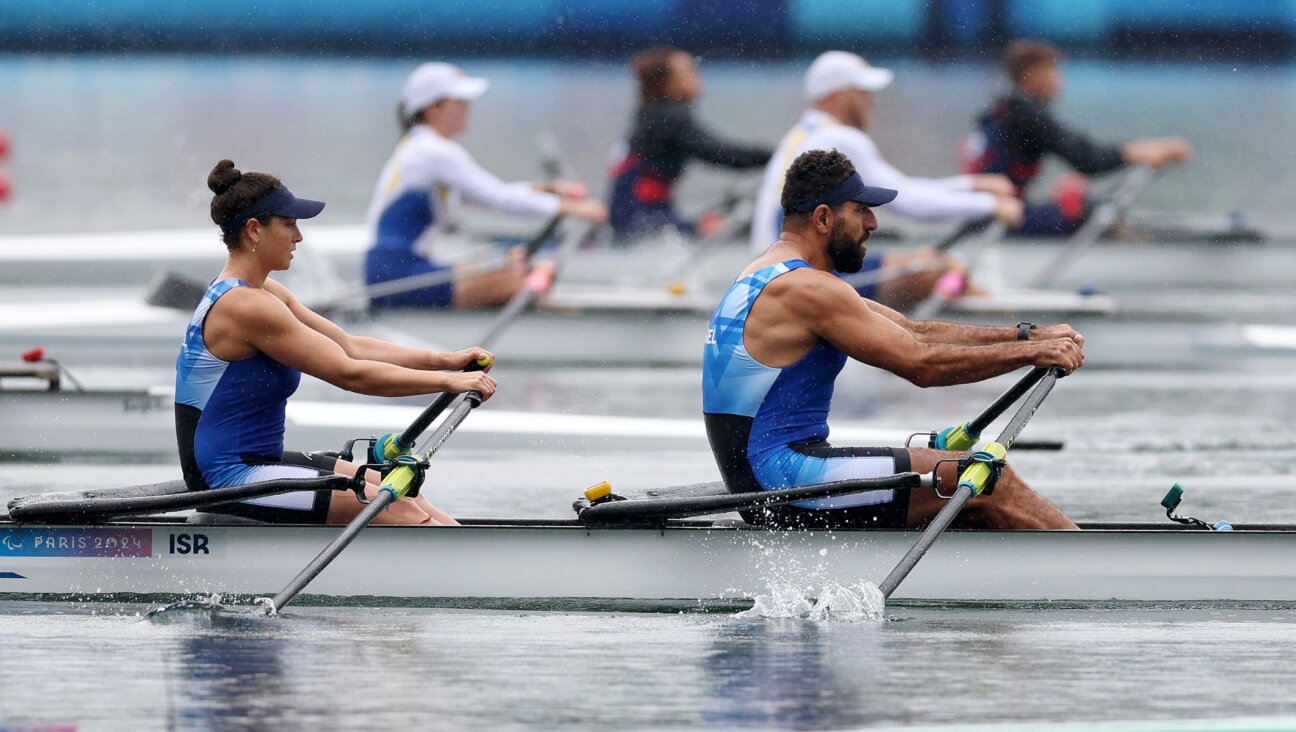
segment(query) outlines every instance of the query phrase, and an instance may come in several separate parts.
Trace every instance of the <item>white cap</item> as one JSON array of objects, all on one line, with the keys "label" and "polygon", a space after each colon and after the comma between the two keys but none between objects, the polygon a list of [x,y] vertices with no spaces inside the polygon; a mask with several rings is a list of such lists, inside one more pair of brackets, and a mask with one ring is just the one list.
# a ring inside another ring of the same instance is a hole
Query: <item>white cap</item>
[{"label": "white cap", "polygon": [[411,116],[431,105],[444,99],[472,100],[482,95],[490,87],[487,79],[467,76],[462,70],[452,64],[437,62],[430,62],[420,65],[407,79],[402,90],[401,99],[402,109],[406,116]]},{"label": "white cap", "polygon": [[887,87],[893,80],[893,73],[887,69],[871,66],[861,57],[852,53],[841,51],[829,51],[820,55],[811,65],[805,75],[804,90],[807,100],[816,101],[836,91],[844,89],[858,89],[871,92],[879,91]]}]

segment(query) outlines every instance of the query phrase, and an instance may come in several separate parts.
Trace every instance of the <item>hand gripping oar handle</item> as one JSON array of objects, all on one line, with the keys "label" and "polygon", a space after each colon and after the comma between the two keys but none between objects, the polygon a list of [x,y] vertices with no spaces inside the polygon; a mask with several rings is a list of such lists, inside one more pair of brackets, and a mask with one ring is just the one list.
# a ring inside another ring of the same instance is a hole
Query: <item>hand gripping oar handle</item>
[{"label": "hand gripping oar handle", "polygon": [[[387,434],[377,440],[373,449],[373,457],[384,462],[394,459],[409,452],[418,438],[460,395],[451,393],[441,393],[400,435]],[[468,364],[464,371],[481,371],[490,365],[490,359],[478,359]]]},{"label": "hand gripping oar handle", "polygon": [[968,500],[984,491],[995,470],[994,462],[1003,459],[1022,430],[1064,372],[1058,367],[1051,367],[1002,432],[996,442],[988,444],[984,450],[973,455],[974,462],[961,474],[956,492],[923,533],[915,544],[878,587],[884,597],[889,597],[912,570],[939,536],[958,514]]},{"label": "hand gripping oar handle", "polygon": [[984,429],[988,426],[1042,379],[1049,370],[1037,366],[997,398],[979,415],[974,419],[946,429],[934,435],[928,446],[935,449],[959,451],[967,450],[975,445]]},{"label": "hand gripping oar handle", "polygon": [[[272,599],[268,612],[274,615],[294,598],[340,554],[369,523],[391,504],[408,494],[414,483],[416,472],[413,466],[400,465],[387,474],[376,496],[371,501],[285,588]],[[424,460],[430,459],[472,409],[481,403],[482,396],[477,392],[468,392],[459,396],[460,400],[445,421],[427,440]]]}]

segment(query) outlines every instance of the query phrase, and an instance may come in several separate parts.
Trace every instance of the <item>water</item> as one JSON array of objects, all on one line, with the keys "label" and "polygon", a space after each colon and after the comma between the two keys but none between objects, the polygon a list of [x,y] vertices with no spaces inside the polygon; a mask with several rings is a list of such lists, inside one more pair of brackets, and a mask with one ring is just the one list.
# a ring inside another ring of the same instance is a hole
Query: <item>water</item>
[{"label": "water", "polygon": [[[245,606],[144,615],[152,606],[0,602],[0,730],[67,725],[80,729],[465,729],[815,729],[1040,721],[1179,720],[1296,715],[1289,648],[1296,637],[1291,606],[889,606],[883,620],[870,620],[839,591],[833,616],[811,619],[813,604],[795,609],[796,618],[738,617],[731,612],[652,613],[297,607],[274,619]],[[205,174],[219,157],[281,173],[299,193],[328,199],[330,224],[360,221],[377,171],[396,139],[391,106],[409,62],[383,60],[0,57],[0,82],[16,102],[0,113],[16,144],[8,165],[18,193],[0,212],[3,233],[200,226],[205,222]],[[1188,488],[1182,513],[1237,522],[1296,522],[1296,442],[1289,425],[1296,410],[1296,377],[1289,359],[1223,365],[1221,371],[1084,371],[1058,384],[1024,437],[1066,440],[1063,452],[1015,452],[1012,463],[1037,490],[1080,521],[1165,521],[1158,502],[1175,480]],[[1209,211],[1243,208],[1259,223],[1291,228],[1288,193],[1296,182],[1282,155],[1294,134],[1292,69],[1072,64],[1063,115],[1105,137],[1182,132],[1199,145],[1195,163],[1158,183],[1142,202],[1150,208]],[[624,69],[611,63],[468,61],[495,84],[477,106],[466,143],[490,169],[512,178],[535,177],[537,129],[552,129],[576,174],[599,186],[609,148],[623,132],[631,99]],[[706,447],[665,451],[588,448],[574,453],[555,443],[482,450],[456,448],[453,438],[437,459],[428,495],[455,516],[566,517],[580,490],[605,478],[623,492],[719,478]],[[902,169],[932,175],[954,172],[950,150],[996,83],[991,67],[935,67],[902,62],[897,85],[880,96],[874,136]],[[582,369],[507,371],[493,408],[678,418],[697,416],[698,374],[690,369]],[[773,143],[797,115],[800,62],[703,64],[708,83],[701,116],[732,134]],[[928,430],[971,417],[1009,382],[919,391],[897,379],[849,370],[840,382],[833,417]],[[89,444],[67,443],[60,463],[0,462],[0,502],[28,490],[166,481],[179,473],[174,458],[103,461]],[[686,179],[681,204],[691,211],[734,179],[701,168]],[[234,103],[250,91],[273,101],[252,114]],[[90,377],[124,383],[140,376],[106,370]]]},{"label": "water", "polygon": [[12,604],[0,610],[0,722],[9,726],[72,723],[80,729],[548,729],[838,729],[868,726],[1046,720],[1177,719],[1295,714],[1287,643],[1296,642],[1290,611],[1122,609],[1060,611],[900,608],[885,622],[839,623],[735,618],[727,615],[637,615],[310,608],[269,619],[245,608],[185,614],[164,622],[139,618],[144,606],[103,610]]}]

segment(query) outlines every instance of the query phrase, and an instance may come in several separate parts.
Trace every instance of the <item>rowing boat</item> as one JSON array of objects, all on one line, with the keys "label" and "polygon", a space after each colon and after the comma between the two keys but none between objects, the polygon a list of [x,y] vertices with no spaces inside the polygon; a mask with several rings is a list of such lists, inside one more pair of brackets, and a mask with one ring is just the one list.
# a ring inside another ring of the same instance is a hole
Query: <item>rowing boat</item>
[{"label": "rowing boat", "polygon": [[[0,237],[0,281],[7,285],[98,284],[144,285],[161,270],[169,270],[203,281],[223,267],[226,252],[212,229],[169,230]],[[1289,284],[1289,272],[1296,271],[1296,247],[1287,242],[1256,244],[1226,244],[1195,242],[1130,243],[1099,241],[1063,273],[1056,284],[1066,288],[1094,287],[1115,291],[1148,287],[1283,288]],[[630,247],[603,247],[584,251],[567,266],[564,278],[575,282],[643,285],[647,279],[674,279],[681,268],[691,280],[709,287],[726,283],[753,257],[746,241],[696,243],[671,236]],[[324,268],[347,280],[358,278],[367,237],[363,226],[310,226],[298,260],[303,269]],[[1013,239],[993,247],[985,268],[996,270],[1008,285],[1025,286],[1066,244],[1056,239]],[[481,256],[485,233],[463,232],[438,243],[438,254],[450,261]],[[902,243],[880,239],[872,247],[882,250],[915,248],[930,242],[918,240]],[[516,225],[504,233],[509,242],[528,236]],[[498,231],[505,222],[491,221]]]},{"label": "rowing boat", "polygon": [[[610,601],[688,608],[715,602],[739,604],[784,587],[812,597],[825,587],[880,580],[915,541],[917,532],[898,530],[781,531],[752,527],[735,520],[670,522],[657,526],[588,526],[577,520],[491,520],[466,520],[460,528],[370,527],[309,588],[316,601],[359,604],[415,603],[467,606],[605,605]],[[1296,525],[1238,526],[1231,532],[1202,531],[1161,524],[1090,524],[1081,532],[1015,531],[948,531],[892,599],[989,603],[1045,601],[1188,602],[1296,602]],[[190,524],[178,519],[123,522],[91,526],[23,525],[0,521],[0,598],[85,599],[153,598],[206,595],[262,597],[277,590],[339,531],[336,527]]]}]

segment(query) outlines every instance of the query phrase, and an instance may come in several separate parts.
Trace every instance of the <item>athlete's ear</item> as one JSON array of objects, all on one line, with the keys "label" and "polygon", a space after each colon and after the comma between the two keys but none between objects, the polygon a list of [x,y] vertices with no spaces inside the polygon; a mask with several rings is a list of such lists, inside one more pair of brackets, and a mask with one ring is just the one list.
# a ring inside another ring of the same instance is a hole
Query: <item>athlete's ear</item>
[{"label": "athlete's ear", "polygon": [[260,221],[257,218],[253,217],[247,220],[244,225],[244,230],[250,242],[254,245],[260,242],[259,241],[262,226]]},{"label": "athlete's ear", "polygon": [[832,230],[832,224],[833,212],[830,206],[823,204],[819,204],[811,214],[811,218],[818,232],[824,234],[829,234]]}]

